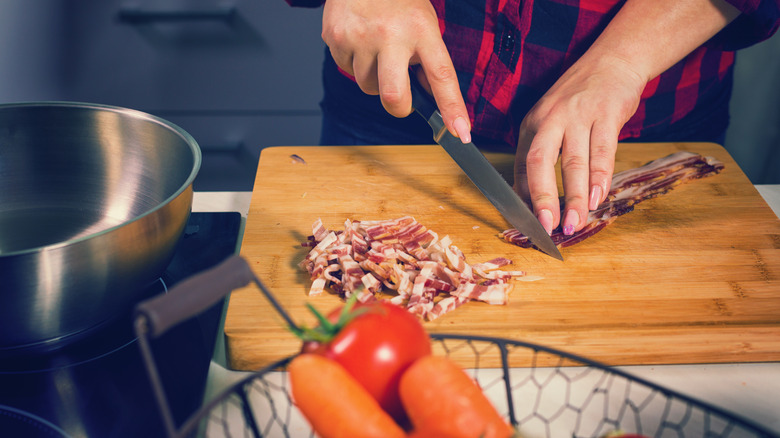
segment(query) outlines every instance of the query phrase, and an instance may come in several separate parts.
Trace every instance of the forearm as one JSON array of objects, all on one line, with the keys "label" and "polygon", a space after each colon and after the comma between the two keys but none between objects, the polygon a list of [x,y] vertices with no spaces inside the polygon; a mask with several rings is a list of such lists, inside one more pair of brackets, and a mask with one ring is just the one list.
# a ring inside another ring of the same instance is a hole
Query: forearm
[{"label": "forearm", "polygon": [[739,11],[723,0],[628,0],[607,27],[581,59],[584,62],[608,59],[624,63],[642,79],[646,82],[662,73],[711,38],[739,15]]}]

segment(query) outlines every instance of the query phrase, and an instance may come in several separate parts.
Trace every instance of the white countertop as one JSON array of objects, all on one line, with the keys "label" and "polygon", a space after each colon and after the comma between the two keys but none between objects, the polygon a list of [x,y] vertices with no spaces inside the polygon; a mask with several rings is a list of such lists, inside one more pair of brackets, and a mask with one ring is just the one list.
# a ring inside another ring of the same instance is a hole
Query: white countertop
[{"label": "white countertop", "polygon": [[[634,375],[735,413],[754,421],[780,434],[780,363],[765,363],[678,365],[626,366],[621,368]],[[239,211],[245,218],[248,212],[251,199],[251,192],[196,192],[194,197],[193,211]],[[246,374],[227,370],[218,361],[212,363],[207,390],[207,399],[221,389],[226,387]],[[779,218],[780,216],[780,185],[761,185],[755,186]],[[224,354],[223,346],[218,345],[217,354]]]}]

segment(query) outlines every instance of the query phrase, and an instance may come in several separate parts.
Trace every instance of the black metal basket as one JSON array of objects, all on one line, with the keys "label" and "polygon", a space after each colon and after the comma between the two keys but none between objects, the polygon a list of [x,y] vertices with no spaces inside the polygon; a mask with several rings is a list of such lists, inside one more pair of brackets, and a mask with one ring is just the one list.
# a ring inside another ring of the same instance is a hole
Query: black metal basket
[{"label": "black metal basket", "polygon": [[[716,407],[583,357],[531,343],[508,339],[450,334],[431,334],[435,354],[457,356],[459,363],[467,363],[466,370],[478,383],[500,413],[512,423],[523,437],[600,437],[617,430],[653,437],[772,437],[779,436],[757,424]],[[168,328],[206,308],[231,290],[254,281],[289,324],[295,324],[240,257],[233,257],[217,267],[180,284],[164,296],[140,304],[136,320],[136,330],[169,436],[246,437],[307,437],[315,436],[293,402],[285,369],[292,357],[285,358],[245,377],[207,402],[183,424],[178,427],[173,423],[147,338],[159,336]],[[176,299],[176,288],[187,289],[189,302],[198,301],[197,296],[210,297],[182,309],[181,301]]]}]

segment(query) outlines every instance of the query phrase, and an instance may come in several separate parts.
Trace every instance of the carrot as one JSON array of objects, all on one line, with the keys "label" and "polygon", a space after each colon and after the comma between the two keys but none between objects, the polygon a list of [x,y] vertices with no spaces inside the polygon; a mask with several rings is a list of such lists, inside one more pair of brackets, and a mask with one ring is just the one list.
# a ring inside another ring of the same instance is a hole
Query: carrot
[{"label": "carrot", "polygon": [[399,388],[402,401],[414,427],[413,436],[422,436],[442,438],[506,438],[514,435],[514,430],[510,424],[503,419],[473,379],[455,363],[447,358],[432,355],[416,360],[402,375]]},{"label": "carrot", "polygon": [[292,360],[288,366],[289,375],[293,400],[318,436],[324,438],[385,437],[389,438],[404,437],[405,433],[379,405],[377,401],[338,363],[321,355],[311,354],[301,354]]}]

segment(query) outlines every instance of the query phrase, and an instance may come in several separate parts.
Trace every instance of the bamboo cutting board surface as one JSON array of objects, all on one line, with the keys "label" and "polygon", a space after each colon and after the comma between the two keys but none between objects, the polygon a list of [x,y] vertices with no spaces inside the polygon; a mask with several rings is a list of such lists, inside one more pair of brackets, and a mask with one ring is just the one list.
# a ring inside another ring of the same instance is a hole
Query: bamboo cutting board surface
[{"label": "bamboo cutting board surface", "polygon": [[[299,245],[311,234],[311,224],[319,217],[328,229],[342,229],[345,220],[384,220],[409,215],[441,236],[448,234],[472,264],[502,256],[514,260],[512,267],[543,278],[534,282],[515,282],[508,306],[495,306],[471,302],[425,325],[428,331],[504,337],[536,343],[574,353],[611,365],[780,361],[780,222],[724,148],[710,143],[662,143],[654,144],[621,144],[616,158],[616,173],[683,149],[719,158],[726,168],[718,175],[687,183],[658,198],[642,202],[637,207],[594,236],[577,245],[562,249],[564,263],[531,249],[524,249],[504,242],[496,236],[509,226],[439,146],[289,147],[265,148],[261,155],[241,249],[242,255],[298,323],[313,325],[315,321],[304,307],[307,300],[325,312],[340,304],[334,294],[308,298],[310,278],[298,265],[308,251]],[[232,292],[225,321],[225,335],[228,364],[232,369],[254,370],[297,351],[300,345],[257,289],[249,287]],[[512,179],[513,156],[495,153],[486,155],[506,179]],[[294,154],[305,160],[305,164],[290,158]]]}]

